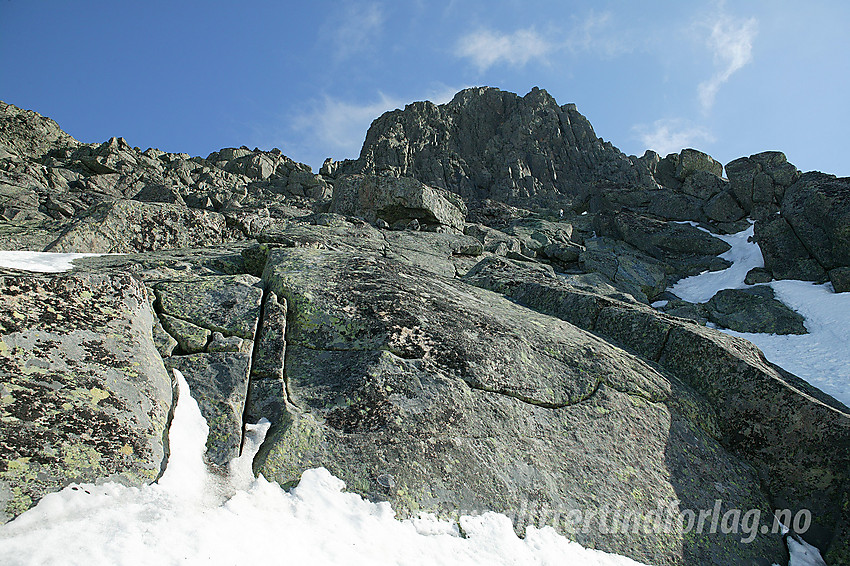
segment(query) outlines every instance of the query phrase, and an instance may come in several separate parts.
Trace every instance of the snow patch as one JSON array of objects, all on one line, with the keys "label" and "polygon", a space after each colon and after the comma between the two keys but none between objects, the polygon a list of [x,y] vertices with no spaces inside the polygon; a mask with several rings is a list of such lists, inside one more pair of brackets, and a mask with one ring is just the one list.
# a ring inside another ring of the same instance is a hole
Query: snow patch
[{"label": "snow patch", "polygon": [[[769,361],[807,381],[850,407],[850,339],[850,293],[835,293],[831,285],[792,280],[780,280],[768,284],[774,291],[777,299],[805,317],[805,325],[810,334],[798,335],[775,335],[737,332],[707,324],[728,334],[747,339],[761,349]],[[706,302],[721,289],[748,288],[743,279],[751,268],[764,266],[760,248],[750,239],[753,234],[753,226],[737,234],[717,236],[733,247],[721,256],[734,264],[724,271],[708,272],[680,280],[668,290],[685,300],[698,303]]]},{"label": "snow patch", "polygon": [[427,516],[399,522],[389,503],[372,503],[343,490],[346,485],[323,468],[305,471],[298,486],[287,493],[276,483],[252,475],[250,466],[269,426],[267,421],[248,427],[242,455],[231,462],[226,478],[209,472],[202,459],[208,428],[182,374],[174,372],[179,384],[179,399],[169,433],[172,452],[166,471],[158,483],[135,489],[117,484],[74,484],[59,492],[47,495],[32,509],[0,528],[0,563],[11,566],[63,564],[98,565],[237,564],[326,564],[553,565],[640,566],[628,558],[584,548],[556,533],[552,528],[528,528],[525,539],[518,539],[507,516],[492,513],[461,517],[459,523],[466,537],[462,538],[457,524]]},{"label": "snow patch", "polygon": [[[750,241],[754,234],[754,224],[747,229],[739,233],[728,235],[711,234],[731,245],[731,249],[718,257],[730,261],[733,265],[725,270],[712,272],[707,271],[695,276],[682,279],[672,286],[669,290],[684,300],[696,303],[705,303],[720,289],[734,289],[747,287],[744,282],[747,272],[756,267],[764,267],[764,263],[760,248],[755,242]],[[692,222],[691,224],[704,231],[708,231]]]},{"label": "snow patch", "polygon": [[73,268],[73,261],[80,258],[106,255],[97,253],[58,253],[23,251],[0,251],[0,267],[35,272],[54,273],[67,271]]}]

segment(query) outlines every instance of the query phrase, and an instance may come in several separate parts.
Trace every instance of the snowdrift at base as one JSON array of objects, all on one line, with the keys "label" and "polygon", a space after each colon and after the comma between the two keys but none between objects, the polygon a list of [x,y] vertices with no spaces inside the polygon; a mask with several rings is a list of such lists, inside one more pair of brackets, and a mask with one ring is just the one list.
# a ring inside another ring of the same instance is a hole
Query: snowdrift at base
[{"label": "snowdrift at base", "polygon": [[251,474],[251,463],[269,426],[267,421],[249,426],[242,455],[231,462],[226,477],[209,473],[202,459],[208,428],[182,375],[175,371],[179,384],[180,397],[169,433],[172,455],[166,471],[158,483],[134,489],[113,483],[73,485],[43,498],[37,506],[0,528],[0,564],[9,565],[79,564],[84,565],[246,564],[250,563],[330,565],[418,564],[461,565],[485,564],[635,566],[640,564],[630,559],[584,548],[559,535],[551,528],[529,528],[525,540],[517,537],[507,516],[492,513],[461,517],[459,524],[428,517],[398,521],[388,503],[374,504],[344,490],[344,483],[322,468],[305,471],[299,485],[287,493],[277,484]]}]

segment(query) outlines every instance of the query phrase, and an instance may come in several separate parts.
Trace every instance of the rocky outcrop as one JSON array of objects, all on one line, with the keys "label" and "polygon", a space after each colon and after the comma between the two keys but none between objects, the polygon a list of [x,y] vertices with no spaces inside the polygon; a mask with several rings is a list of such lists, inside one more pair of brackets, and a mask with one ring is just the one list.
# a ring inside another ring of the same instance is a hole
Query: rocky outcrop
[{"label": "rocky outcrop", "polygon": [[342,163],[337,171],[413,177],[430,186],[448,189],[471,201],[490,199],[510,204],[555,206],[555,202],[568,202],[580,195],[590,186],[601,181],[642,185],[653,185],[649,169],[636,158],[627,157],[609,143],[597,137],[589,121],[571,103],[560,107],[546,91],[535,88],[524,97],[492,88],[472,88],[460,92],[448,103],[439,106],[429,102],[418,102],[385,114],[373,122],[368,132],[358,161]]},{"label": "rocky outcrop", "polygon": [[115,200],[92,207],[70,224],[66,230],[53,242],[46,247],[45,251],[66,252],[124,253],[179,248],[194,246],[200,247],[223,243],[236,238],[234,231],[228,229],[225,217],[214,212],[192,209],[174,204],[147,203],[125,200]]},{"label": "rocky outcrop", "polygon": [[800,173],[795,166],[788,162],[786,157],[782,152],[769,151],[737,159],[727,164],[726,169],[732,192],[736,200],[747,214],[757,220],[767,219],[778,211],[783,199],[785,190],[799,178]]},{"label": "rocky outcrop", "polygon": [[37,159],[44,156],[53,150],[78,147],[80,143],[61,129],[56,122],[35,112],[22,109],[10,104],[0,101],[0,159],[9,159],[16,161],[29,157]]},{"label": "rocky outcrop", "polygon": [[[724,447],[756,467],[775,507],[810,510],[819,518],[809,537],[841,560],[848,550],[844,541],[850,526],[847,503],[850,492],[850,412],[845,406],[799,379],[770,365],[752,344],[673,317],[660,316],[653,310],[575,287],[561,279],[504,259],[490,258],[483,261],[463,278],[470,283],[502,293],[522,305],[570,322],[581,328],[594,332],[658,364],[661,371],[678,378],[704,396],[721,416],[717,438]],[[816,472],[810,475],[799,475],[800,462]],[[788,420],[788,414],[797,415],[791,424]]]},{"label": "rocky outcrop", "polygon": [[329,211],[350,216],[360,216],[373,223],[380,219],[392,227],[405,228],[415,220],[418,227],[430,231],[441,229],[449,229],[461,232],[463,228],[466,210],[465,204],[455,195],[443,189],[436,189],[423,184],[414,179],[403,177],[399,178],[369,175],[347,175],[336,179]]},{"label": "rocky outcrop", "polygon": [[[194,224],[209,225],[211,216],[198,213],[221,214],[219,221],[243,233],[230,233],[226,239],[242,237],[259,223],[267,225],[279,219],[311,214],[316,203],[326,203],[331,197],[331,186],[323,177],[313,174],[307,165],[296,163],[276,150],[266,152],[245,148],[225,148],[204,158],[133,147],[123,138],[113,138],[101,144],[83,144],[62,132],[52,120],[4,103],[0,103],[0,216],[5,222],[0,234],[0,243],[6,248],[42,250],[75,221],[92,216],[99,204],[100,215],[113,206],[120,208],[112,214],[152,216],[181,231],[193,232],[191,238],[200,236]],[[138,206],[139,202],[168,205],[166,214],[153,212],[154,206]],[[156,247],[139,247],[124,251],[139,251],[162,248],[158,242]],[[201,238],[195,245],[210,245],[213,240]],[[165,245],[176,247],[188,245],[186,240]],[[137,222],[145,218],[123,218],[118,221]]]},{"label": "rocky outcrop", "polygon": [[0,425],[3,440],[0,444],[0,516],[4,522],[32,506],[46,493],[59,490],[72,482],[116,481],[136,486],[156,481],[164,467],[167,450],[167,423],[172,405],[172,383],[151,338],[152,315],[144,286],[129,275],[92,274],[76,276],[41,277],[29,275],[0,277]]},{"label": "rocky outcrop", "polygon": [[624,241],[652,257],[669,265],[681,276],[694,275],[710,268],[716,257],[730,249],[729,244],[688,223],[666,222],[651,217],[624,211],[617,214],[599,214],[594,220],[594,226],[598,235]]},{"label": "rocky outcrop", "polygon": [[[770,270],[776,279],[800,279],[820,282],[834,277],[839,283],[836,292],[844,288],[840,274],[850,266],[850,179],[814,172],[802,174],[794,184],[785,189],[778,214],[756,223],[756,238],[763,253],[766,268]],[[835,276],[829,275],[837,269]]]}]

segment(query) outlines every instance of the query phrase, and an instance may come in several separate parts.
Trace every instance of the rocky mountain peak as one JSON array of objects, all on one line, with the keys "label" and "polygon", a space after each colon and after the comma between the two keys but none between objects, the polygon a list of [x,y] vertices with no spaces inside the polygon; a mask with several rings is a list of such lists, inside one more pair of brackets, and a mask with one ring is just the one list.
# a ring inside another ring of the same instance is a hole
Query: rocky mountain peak
[{"label": "rocky mountain peak", "polygon": [[15,157],[19,159],[25,157],[42,157],[55,148],[77,147],[80,143],[62,130],[56,122],[33,111],[22,109],[16,106],[0,101],[0,158]]},{"label": "rocky mountain peak", "polygon": [[586,193],[591,186],[600,182],[653,186],[654,181],[644,161],[626,156],[610,143],[597,137],[589,121],[571,104],[560,106],[548,92],[536,87],[523,97],[491,87],[476,87],[460,91],[450,102],[441,105],[425,102],[410,104],[403,109],[386,113],[374,121],[368,132],[359,159],[343,164],[339,172],[414,177],[429,185],[447,189],[473,201],[490,199],[516,205],[530,206],[550,203],[553,199],[569,202]]}]

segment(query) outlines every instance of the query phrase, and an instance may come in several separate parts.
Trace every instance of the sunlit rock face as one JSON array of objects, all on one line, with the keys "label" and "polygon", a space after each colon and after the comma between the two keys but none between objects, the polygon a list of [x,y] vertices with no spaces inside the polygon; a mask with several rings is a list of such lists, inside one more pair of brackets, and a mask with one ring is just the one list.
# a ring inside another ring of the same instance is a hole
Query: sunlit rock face
[{"label": "sunlit rock face", "polygon": [[[289,488],[310,468],[325,466],[362,496],[391,503],[401,515],[493,510],[511,515],[514,529],[545,522],[589,545],[657,564],[744,564],[785,559],[779,535],[757,532],[750,543],[723,533],[631,532],[612,535],[610,523],[566,524],[570,509],[592,514],[616,507],[646,515],[664,506],[695,510],[756,509],[769,518],[772,504],[818,516],[807,535],[837,561],[847,554],[850,417],[841,403],[766,361],[755,346],[702,325],[753,323],[758,308],[767,329],[780,317],[786,330],[800,331],[801,320],[757,292],[729,306],[729,292],[706,304],[682,302],[671,286],[683,277],[725,272],[740,263],[728,244],[754,228],[766,260],[750,264],[767,283],[786,265],[803,265],[841,290],[845,276],[843,219],[831,213],[844,181],[799,173],[779,155],[760,154],[724,169],[708,155],[693,149],[662,156],[627,157],[597,135],[573,104],[560,106],[539,88],[522,97],[487,87],[463,90],[448,104],[416,103],[375,120],[358,160],[326,164],[318,174],[276,152],[227,147],[204,158],[135,148],[119,137],[100,144],[77,143],[45,118],[4,105],[0,130],[0,248],[125,254],[78,259],[70,276],[27,276],[13,266],[2,268],[0,367],[4,442],[0,492],[10,518],[74,478],[100,482],[114,477],[133,485],[154,481],[169,454],[165,434],[174,396],[166,367],[182,370],[209,426],[204,462],[219,476],[246,445],[248,425],[265,416],[273,425],[252,466]],[[688,321],[658,312],[652,302],[697,320]]]},{"label": "sunlit rock face", "polygon": [[171,383],[151,337],[152,314],[144,286],[129,275],[88,274],[69,276],[0,276],[0,387],[2,391],[2,470],[0,474],[0,502],[4,520],[8,520],[36,503],[45,493],[62,488],[70,482],[112,480],[135,486],[153,482],[162,471],[167,450],[164,440],[173,397]]}]

